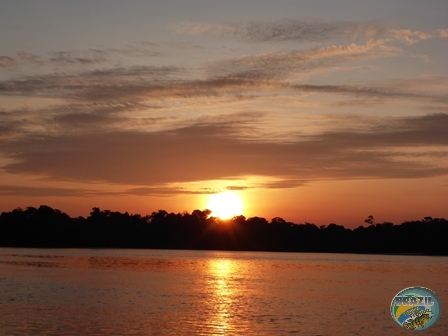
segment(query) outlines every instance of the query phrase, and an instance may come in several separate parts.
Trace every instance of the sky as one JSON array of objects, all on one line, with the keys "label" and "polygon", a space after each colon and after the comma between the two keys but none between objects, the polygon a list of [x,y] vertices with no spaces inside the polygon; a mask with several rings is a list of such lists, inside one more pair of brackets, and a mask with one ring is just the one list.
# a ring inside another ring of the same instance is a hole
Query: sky
[{"label": "sky", "polygon": [[231,191],[242,199],[244,216],[279,217],[298,223],[310,222],[322,225],[332,222],[356,228],[371,214],[377,222],[415,220],[427,216],[448,218],[448,18],[448,2],[444,0],[334,0],[290,1],[286,0],[90,1],[0,1],[0,212],[46,204],[74,216],[86,216],[95,207],[117,211],[146,214],[162,209],[175,213],[206,208],[212,194]]}]

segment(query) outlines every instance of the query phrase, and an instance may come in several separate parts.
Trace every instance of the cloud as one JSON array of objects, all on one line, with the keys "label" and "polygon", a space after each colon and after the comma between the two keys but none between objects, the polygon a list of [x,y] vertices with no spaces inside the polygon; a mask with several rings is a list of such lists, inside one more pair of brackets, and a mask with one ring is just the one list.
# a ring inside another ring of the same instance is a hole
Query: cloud
[{"label": "cloud", "polygon": [[86,65],[102,63],[108,60],[105,56],[105,53],[98,51],[91,50],[86,52],[70,51],[58,51],[49,53],[49,57],[44,57],[25,51],[17,52],[13,57],[5,56],[0,56],[0,67],[28,65],[29,64],[42,66],[45,65]]},{"label": "cloud", "polygon": [[341,45],[297,51],[281,52],[273,52],[236,58],[215,62],[211,64],[207,67],[208,73],[212,75],[227,76],[231,78],[240,78],[256,80],[265,79],[281,79],[286,77],[290,74],[306,74],[318,70],[330,69],[336,65],[349,61],[383,57],[395,56],[399,54],[400,50],[396,48],[384,45],[382,41],[369,40],[366,44],[359,45],[353,43],[349,45]]},{"label": "cloud", "polygon": [[277,189],[292,188],[302,186],[310,182],[305,180],[285,179],[279,179],[277,180],[272,180],[260,183],[250,183],[246,185],[240,186],[242,185],[228,186],[225,188],[226,190],[237,191],[252,189]]},{"label": "cloud", "polygon": [[448,29],[439,29],[437,32],[439,36],[439,37],[444,38],[448,38]]},{"label": "cloud", "polygon": [[[159,107],[141,103],[141,102],[131,100],[120,102],[99,103],[69,104],[40,110],[39,112],[44,115],[41,120],[42,126],[57,127],[70,130],[70,132],[77,131],[85,131],[97,129],[101,129],[128,128],[132,125],[142,127],[155,124],[162,121],[174,119],[176,117],[151,116],[139,115],[140,112],[145,111],[145,112],[159,109]],[[59,129],[54,130],[59,132]]]},{"label": "cloud", "polygon": [[149,94],[153,91],[160,91],[164,86],[171,85],[178,74],[182,72],[181,68],[175,66],[171,67],[164,66],[160,67],[150,66],[133,66],[131,67],[86,71],[79,73],[51,74],[30,76],[19,79],[13,79],[0,82],[0,94],[9,95],[29,96],[71,99],[77,101],[81,98],[91,100],[112,100],[116,101],[123,97],[127,100],[138,97],[144,94]]},{"label": "cloud", "polygon": [[[205,79],[196,79],[176,78],[178,67],[169,68],[163,67],[158,70],[150,69],[147,76],[144,71],[135,73],[135,69],[128,69],[129,73],[124,70],[97,71],[87,72],[77,75],[49,75],[35,76],[22,79],[8,80],[0,82],[0,94],[17,97],[22,96],[40,98],[56,98],[66,100],[67,104],[72,105],[78,102],[85,102],[91,104],[113,104],[144,103],[155,108],[169,108],[174,103],[181,104],[185,107],[189,104],[188,100],[195,101],[201,100],[206,101],[211,98],[220,97],[227,99],[244,99],[251,94],[258,95],[262,92],[270,90],[271,86],[265,83],[241,78],[223,78],[217,77]],[[215,99],[214,104],[220,102]]]},{"label": "cloud", "polygon": [[258,188],[267,189],[265,188],[271,189],[275,189],[292,188],[302,186],[308,183],[308,181],[304,180],[285,179],[283,180],[271,181],[258,184],[257,185],[256,187]]},{"label": "cloud", "polygon": [[266,80],[281,79],[292,73],[308,73],[313,71],[331,68],[338,64],[352,60],[397,55],[397,49],[386,46],[380,41],[370,41],[364,45],[351,44],[347,46],[334,46],[310,50],[289,52],[278,52],[232,59],[209,64],[206,69],[209,76],[205,79],[188,79],[188,69],[172,66],[141,66],[123,67],[86,71],[76,74],[57,74],[39,75],[0,82],[0,90],[1,94],[62,98],[77,101],[81,99],[85,101],[127,101],[131,99],[148,100],[203,98],[229,95],[240,98],[242,93],[255,93],[272,88],[272,83],[265,83]]},{"label": "cloud", "polygon": [[46,176],[52,180],[101,181],[118,184],[151,185],[233,178],[252,175],[273,177],[297,182],[328,178],[343,179],[372,178],[413,178],[435,176],[448,174],[448,168],[425,162],[410,162],[399,155],[400,149],[405,148],[416,151],[425,146],[448,146],[448,114],[438,114],[419,117],[397,119],[394,124],[389,121],[381,126],[367,127],[363,130],[330,132],[300,137],[287,143],[253,141],[230,135],[237,133],[236,126],[224,125],[191,126],[174,130],[155,132],[109,132],[78,135],[44,136],[25,138],[2,145],[2,154],[13,161],[2,168],[9,173],[30,173]]},{"label": "cloud", "polygon": [[423,40],[427,40],[428,39],[433,38],[433,35],[419,31],[412,31],[408,29],[404,29],[398,30],[392,29],[390,30],[389,31],[389,35],[390,34],[396,39],[404,41],[408,44],[412,44],[417,43]]},{"label": "cloud", "polygon": [[155,187],[142,187],[130,188],[119,191],[110,191],[76,188],[64,188],[24,186],[18,185],[0,185],[0,196],[39,197],[84,197],[107,196],[121,196],[125,195],[140,196],[160,196],[164,197],[180,195],[194,195],[213,194],[219,191],[208,188],[200,188],[196,190],[191,190],[179,187],[173,187],[162,185]]},{"label": "cloud", "polygon": [[201,188],[198,190],[189,190],[185,188],[175,187],[168,187],[161,185],[163,186],[151,187],[141,187],[128,189],[122,192],[116,194],[126,195],[147,196],[166,196],[187,195],[192,195],[213,194],[217,192],[208,188]]},{"label": "cloud", "polygon": [[[46,55],[39,55],[26,51],[20,51],[11,56],[0,55],[0,68],[13,67],[29,65],[63,67],[86,66],[90,66],[115,61],[121,56],[132,57],[159,57],[165,55],[160,51],[154,49],[155,45],[142,42],[134,45],[129,45],[122,48],[112,48],[77,50],[68,50],[48,52]],[[183,48],[188,48],[186,43]],[[175,47],[180,49],[180,46]]]},{"label": "cloud", "polygon": [[[227,126],[235,124],[235,120],[251,127],[252,139],[259,139],[262,135],[261,130],[270,123],[265,118],[268,112],[238,110],[238,117],[233,113],[211,114],[203,111],[204,107],[243,101],[272,99],[273,95],[302,99],[303,103],[312,102],[312,97],[306,97],[309,93],[326,94],[327,98],[320,101],[320,106],[371,106],[393,101],[418,102],[433,106],[446,106],[448,100],[444,92],[446,76],[429,77],[360,85],[327,85],[293,84],[284,79],[293,72],[305,73],[327,68],[346,61],[371,57],[380,53],[393,53],[377,41],[364,45],[353,45],[313,49],[297,52],[272,53],[249,56],[211,63],[207,66],[208,76],[204,79],[191,79],[183,77],[191,70],[175,66],[141,66],[123,67],[85,71],[75,74],[53,74],[28,77],[0,82],[0,92],[6,95],[29,97],[49,97],[62,99],[60,104],[34,109],[27,108],[1,111],[0,128],[0,139],[5,140],[40,134],[59,136],[64,134],[135,130],[144,131],[198,125],[206,126],[229,121]],[[187,108],[191,104],[194,117],[187,115],[169,115],[164,112],[177,107]],[[247,130],[231,128],[240,135],[249,134]]]},{"label": "cloud", "polygon": [[[321,106],[345,106],[376,105],[395,100],[417,102],[441,106],[447,105],[448,99],[444,92],[446,77],[428,77],[360,85],[317,85],[288,83],[283,77],[300,70],[304,73],[358,57],[368,57],[383,47],[375,45],[350,45],[297,52],[264,54],[217,62],[209,65],[209,77],[205,79],[186,79],[181,76],[189,70],[177,67],[136,66],[87,71],[78,74],[34,76],[18,80],[7,80],[0,83],[0,91],[5,94],[39,98],[48,96],[62,99],[62,104],[34,109],[3,110],[0,122],[0,133],[2,138],[15,137],[19,134],[38,134],[43,132],[54,135],[77,132],[110,131],[125,129],[145,130],[148,126],[165,124],[171,128],[195,124],[224,123],[226,117],[231,123],[235,118],[235,113],[223,113],[219,115],[206,114],[198,117],[164,115],[163,111],[178,106],[185,108],[192,103],[195,109],[203,109],[208,104],[214,106],[246,100],[264,99],[275,94],[291,97],[316,93],[340,97],[338,101],[320,101]],[[238,112],[240,122],[262,123],[267,112],[251,111]],[[254,138],[260,135],[254,131]]]},{"label": "cloud", "polygon": [[173,28],[179,32],[199,35],[235,38],[242,41],[257,42],[284,41],[313,42],[330,40],[342,37],[354,37],[361,36],[370,38],[384,34],[385,29],[375,24],[336,21],[330,22],[325,22],[317,20],[302,20],[286,19],[281,21],[271,22],[253,22],[246,24],[221,24],[199,23],[191,23],[187,22],[179,25],[172,25]]},{"label": "cloud", "polygon": [[41,187],[18,186],[12,185],[0,185],[0,196],[17,196],[42,197],[86,197],[107,194],[101,191],[89,190],[76,188],[76,189],[61,188]]},{"label": "cloud", "polygon": [[185,22],[181,24],[171,25],[173,29],[181,33],[185,33],[210,37],[219,37],[228,38],[244,42],[285,42],[292,41],[301,43],[334,41],[339,39],[366,40],[380,40],[386,43],[391,43],[397,41],[405,42],[407,44],[414,44],[422,41],[439,37],[444,38],[448,37],[448,29],[439,29],[429,33],[415,30],[405,29],[394,29],[375,23],[363,23],[343,21],[322,21],[314,19],[285,19],[280,21],[270,22],[252,22],[244,24],[226,24]]},{"label": "cloud", "polygon": [[0,109],[0,140],[7,141],[21,136],[25,132],[36,126],[36,115],[33,115],[33,113],[27,109],[13,110],[8,111]]},{"label": "cloud", "polygon": [[[70,107],[80,101],[94,105],[126,105],[129,111],[131,103],[135,106],[144,102],[147,108],[168,108],[177,103],[185,107],[189,104],[213,100],[214,105],[220,103],[220,99],[225,102],[258,99],[266,93],[285,92],[299,92],[298,87],[294,87],[286,82],[292,75],[304,76],[319,71],[334,71],[343,63],[373,58],[397,56],[403,53],[399,48],[386,45],[383,40],[370,40],[365,44],[355,44],[330,46],[297,51],[273,52],[234,58],[208,63],[204,68],[206,76],[201,78],[193,78],[193,73],[198,69],[188,69],[176,66],[135,66],[106,68],[70,73],[58,73],[32,76],[16,79],[0,81],[0,94],[12,96],[41,97],[65,99]],[[389,94],[384,90],[380,93],[378,88],[363,88],[336,86],[304,86],[300,90],[309,92],[316,91],[344,95],[350,93],[359,96],[373,96],[375,91],[383,98],[394,96],[399,98],[398,89],[390,90],[394,94]],[[444,103],[446,98],[417,92],[407,92],[403,90],[400,95],[404,99],[434,99]],[[74,111],[74,117],[86,120],[90,118],[82,111]],[[93,116],[97,120],[103,117]]]},{"label": "cloud", "polygon": [[248,189],[251,187],[245,186],[228,186],[227,185],[226,190],[235,191],[239,191]]},{"label": "cloud", "polygon": [[164,121],[175,119],[175,117],[130,117],[94,112],[92,113],[78,113],[64,114],[54,117],[52,121],[56,122],[61,127],[70,129],[70,132],[77,131],[82,131],[84,132],[94,130],[104,129],[111,130],[115,129],[131,128],[137,123],[140,128],[150,125],[154,125]]},{"label": "cloud", "polygon": [[68,127],[72,129],[91,127],[97,129],[98,127],[109,128],[114,124],[123,122],[127,119],[100,113],[95,112],[93,113],[75,113],[65,114],[59,115],[53,118],[53,121],[60,124],[63,127]]},{"label": "cloud", "polygon": [[430,101],[434,103],[448,104],[448,97],[444,94],[439,94],[420,92],[407,91],[403,90],[377,87],[373,87],[357,85],[314,85],[305,84],[301,85],[292,85],[291,87],[304,92],[328,93],[339,94],[348,94],[360,97],[365,97],[382,100],[387,99],[410,99],[415,100]]},{"label": "cloud", "polygon": [[29,64],[38,65],[42,65],[44,64],[44,60],[37,55],[29,52],[23,51],[19,51],[21,52],[17,52],[14,56],[1,56],[0,54],[0,68],[11,67],[12,67]]},{"label": "cloud", "polygon": [[252,111],[248,110],[250,111],[246,111],[235,113],[229,113],[210,115],[206,115],[190,120],[187,126],[216,126],[217,124],[222,127],[223,126],[231,126],[235,128],[237,126],[242,126],[246,127],[254,124],[262,120],[266,115],[266,113],[258,111]]},{"label": "cloud", "polygon": [[116,129],[143,127],[156,124],[168,120],[173,120],[174,117],[152,116],[138,115],[139,111],[152,111],[158,107],[131,101],[127,102],[87,103],[70,104],[62,104],[40,108],[31,109],[27,108],[0,111],[0,138],[10,139],[31,134],[57,134],[65,132],[71,133],[76,132],[90,132],[95,130]]},{"label": "cloud", "polygon": [[47,62],[53,63],[59,65],[89,65],[102,63],[108,60],[102,52],[97,51],[93,51],[91,55],[78,55],[74,52],[64,51],[59,51],[50,53],[50,57],[48,58]]},{"label": "cloud", "polygon": [[[257,54],[244,54],[248,49],[233,50],[230,58],[228,53],[214,54],[207,63],[199,63],[189,68],[177,65],[191,62],[186,59],[170,66],[169,59],[149,59],[162,56],[170,48],[185,57],[185,50],[197,50],[203,47],[182,42],[143,42],[118,48],[56,51],[38,55],[26,51],[0,57],[0,65],[6,75],[0,83],[0,155],[7,160],[0,169],[11,174],[33,174],[52,180],[62,180],[110,183],[123,190],[103,193],[109,195],[153,195],[206,194],[218,191],[206,188],[184,188],[173,183],[244,179],[248,176],[259,176],[263,182],[228,182],[226,190],[300,187],[311,181],[325,179],[412,178],[447,175],[448,169],[440,159],[448,144],[447,134],[446,93],[447,77],[439,76],[358,84],[365,73],[352,77],[354,72],[366,67],[366,59],[373,68],[379,58],[400,56],[416,57],[405,50],[409,45],[433,38],[448,38],[448,30],[442,29],[429,33],[406,29],[391,29],[375,23],[305,20],[282,20],[274,22],[225,25],[186,23],[181,28],[190,33],[264,44],[255,47],[259,50],[276,42],[290,42],[286,48]],[[376,109],[370,119],[360,110],[347,117],[349,107],[397,102],[416,110],[444,112],[415,117],[383,117],[387,109]],[[1,195],[66,196],[90,196],[100,193],[94,190],[15,186],[1,186]],[[319,43],[319,47],[295,50],[297,43]],[[345,76],[333,76],[330,72],[352,70]],[[166,66],[147,65],[154,61]]]},{"label": "cloud", "polygon": [[424,89],[432,91],[438,90],[444,91],[448,84],[448,76],[438,75],[440,76],[425,76],[414,78],[399,79],[380,82],[380,85],[389,89],[397,88],[398,87],[402,89],[409,90],[419,90]]},{"label": "cloud", "polygon": [[175,78],[180,75],[184,75],[187,71],[185,68],[176,66],[159,66],[137,65],[139,66],[117,67],[105,69],[98,69],[86,72],[80,74],[79,77],[83,77],[97,79],[102,80],[110,78],[111,79],[118,78],[134,77],[150,79],[155,80],[161,80],[167,78]]},{"label": "cloud", "polygon": [[0,56],[0,67],[7,67],[12,66],[16,64],[16,62],[12,57],[6,56]]}]

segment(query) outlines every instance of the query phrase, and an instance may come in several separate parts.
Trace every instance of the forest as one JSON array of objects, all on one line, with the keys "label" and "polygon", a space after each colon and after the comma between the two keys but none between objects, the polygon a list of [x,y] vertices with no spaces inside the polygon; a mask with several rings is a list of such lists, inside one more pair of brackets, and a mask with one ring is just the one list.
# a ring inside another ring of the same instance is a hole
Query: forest
[{"label": "forest", "polygon": [[5,247],[86,248],[121,248],[176,249],[264,251],[390,254],[448,255],[448,221],[443,218],[426,217],[420,220],[407,221],[397,225],[389,222],[375,223],[373,216],[369,216],[365,221],[366,225],[352,229],[333,223],[320,226],[310,223],[295,224],[280,217],[273,218],[269,221],[261,217],[252,217],[236,216],[229,220],[223,220],[211,216],[210,210],[195,210],[190,213],[169,213],[163,209],[146,216],[93,208],[89,216],[73,218],[57,209],[43,205],[38,208],[33,207],[19,208],[0,214],[0,246]]}]

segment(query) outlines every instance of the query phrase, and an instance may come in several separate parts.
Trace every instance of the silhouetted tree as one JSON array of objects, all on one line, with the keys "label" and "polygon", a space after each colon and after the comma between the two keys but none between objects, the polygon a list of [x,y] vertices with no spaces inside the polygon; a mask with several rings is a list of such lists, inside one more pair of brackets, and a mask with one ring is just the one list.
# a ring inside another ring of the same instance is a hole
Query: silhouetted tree
[{"label": "silhouetted tree", "polygon": [[375,224],[374,217],[371,215],[370,215],[363,221],[366,223],[370,225],[374,225]]},{"label": "silhouetted tree", "polygon": [[[57,209],[43,205],[38,208],[30,207],[24,209],[20,208],[0,214],[0,246],[47,247],[88,247],[133,248],[210,249],[268,251],[340,252],[361,253],[412,253],[434,255],[448,255],[448,246],[445,241],[448,234],[448,222],[442,218],[425,217],[418,221],[405,222],[397,226],[390,222],[375,223],[372,215],[367,218],[368,227],[360,226],[353,230],[334,223],[318,227],[311,223],[297,224],[287,221],[280,217],[274,217],[269,223],[265,218],[236,216],[229,220],[222,220],[211,216],[210,210],[195,210],[191,213],[169,213],[163,209],[146,216],[93,208],[88,218],[81,217],[71,218],[66,214]],[[408,243],[417,241],[425,243]]]}]

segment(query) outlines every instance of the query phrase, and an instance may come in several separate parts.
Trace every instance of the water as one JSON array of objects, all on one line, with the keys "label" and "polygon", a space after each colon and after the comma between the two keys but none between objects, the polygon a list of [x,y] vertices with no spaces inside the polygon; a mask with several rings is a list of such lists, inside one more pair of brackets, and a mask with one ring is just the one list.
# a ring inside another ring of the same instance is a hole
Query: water
[{"label": "water", "polygon": [[[0,335],[290,335],[410,335],[392,320],[389,309],[393,296],[406,287],[425,286],[435,291],[447,308],[448,301],[448,258],[440,257],[331,254],[145,250],[67,249],[26,249],[0,248]],[[436,325],[421,333],[427,335],[448,335],[448,314],[446,310]]]}]

